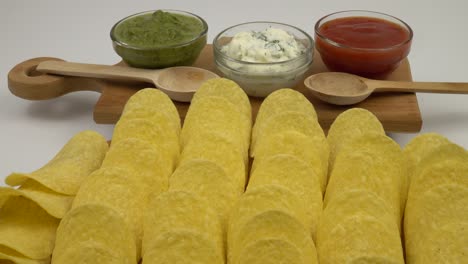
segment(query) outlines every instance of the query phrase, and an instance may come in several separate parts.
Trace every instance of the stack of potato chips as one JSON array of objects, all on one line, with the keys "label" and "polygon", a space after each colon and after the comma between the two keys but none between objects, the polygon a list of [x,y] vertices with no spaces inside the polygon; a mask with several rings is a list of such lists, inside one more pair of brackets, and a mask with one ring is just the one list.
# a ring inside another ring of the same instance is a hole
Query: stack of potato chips
[{"label": "stack of potato chips", "polygon": [[70,208],[73,200],[83,180],[91,173],[100,167],[108,148],[107,142],[103,136],[93,131],[83,131],[71,138],[52,160],[41,168],[29,174],[19,173],[13,173],[5,179],[8,185],[21,186],[17,189],[6,187],[0,187],[0,263],[4,260],[14,263],[34,264],[39,263],[49,263],[53,249],[57,229],[59,222]]},{"label": "stack of potato chips", "polygon": [[406,261],[411,264],[440,263],[466,263],[468,256],[468,154],[465,149],[452,143],[444,137],[437,134],[427,133],[416,137],[405,146],[404,153],[406,158],[410,163],[410,184],[404,222],[404,226],[406,253]]},{"label": "stack of potato chips", "polygon": [[230,219],[228,233],[228,263],[317,263],[317,255],[313,240],[322,209],[322,195],[326,185],[328,167],[328,146],[323,131],[317,121],[315,110],[308,100],[300,93],[290,89],[281,89],[268,96],[260,107],[253,130],[251,148],[251,155],[254,159],[247,190],[233,210]]},{"label": "stack of potato chips", "polygon": [[342,113],[331,126],[328,136],[331,150],[331,172],[324,201],[324,209],[318,230],[317,241],[317,247],[320,263],[349,263],[353,262],[380,263],[404,263],[403,253],[400,235],[401,218],[404,201],[402,193],[405,189],[406,175],[406,169],[399,145],[385,135],[382,126],[375,116],[366,110],[356,108]]},{"label": "stack of potato chips", "polygon": [[131,97],[126,105],[121,118],[116,125],[111,146],[100,168],[85,179],[77,194],[71,210],[64,218],[60,224],[57,233],[56,245],[53,256],[53,263],[85,263],[90,260],[94,263],[137,263],[140,258],[143,229],[143,214],[146,210],[149,195],[158,195],[167,190],[169,177],[174,168],[180,152],[179,148],[180,118],[174,105],[167,95],[155,89],[142,89]]},{"label": "stack of potato chips", "polygon": [[251,107],[248,97],[238,85],[227,79],[217,78],[205,82],[196,92],[189,108],[181,134],[182,152],[178,166],[170,178],[169,191],[157,197],[153,196],[149,204],[144,226],[143,255],[143,263],[225,263],[225,235],[226,221],[233,204],[244,191],[246,180],[246,169],[248,165],[248,148],[251,130]]}]

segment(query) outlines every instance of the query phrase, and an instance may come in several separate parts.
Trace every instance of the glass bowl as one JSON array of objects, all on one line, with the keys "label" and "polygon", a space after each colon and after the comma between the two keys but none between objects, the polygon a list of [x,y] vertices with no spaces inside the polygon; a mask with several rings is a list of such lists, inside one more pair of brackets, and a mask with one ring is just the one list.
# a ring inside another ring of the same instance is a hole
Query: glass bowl
[{"label": "glass bowl", "polygon": [[[213,42],[213,46],[215,63],[217,68],[225,77],[234,81],[240,85],[248,95],[256,97],[264,97],[276,90],[283,88],[292,88],[301,81],[303,80],[305,74],[310,67],[312,63],[314,52],[314,44],[313,40],[307,33],[296,27],[282,23],[270,22],[249,22],[230,27],[224,30],[216,36]],[[291,59],[277,62],[250,62],[237,59],[230,56],[222,51],[222,47],[230,43],[234,36],[238,33],[243,32],[262,31],[270,27],[280,29],[285,31],[294,37],[296,41],[302,44],[304,48],[304,52],[298,56]]]},{"label": "glass bowl", "polygon": [[[386,14],[376,12],[360,10],[352,10],[350,11],[343,11],[330,14],[317,21],[315,25],[315,43],[325,65],[331,70],[351,73],[367,77],[383,76],[389,74],[399,66],[402,60],[406,58],[410,51],[413,36],[413,32],[409,25],[397,18]],[[346,28],[346,33],[337,34],[333,37],[326,34],[324,30],[328,27],[328,34],[332,33],[330,23],[346,20],[350,21]],[[389,35],[383,35],[390,30],[393,39],[390,39]],[[363,42],[359,44],[356,43],[356,38],[360,38]],[[401,36],[396,36],[397,30]],[[380,25],[376,22],[382,23],[382,19],[384,23]],[[361,19],[358,23],[355,19]]]},{"label": "glass bowl", "polygon": [[158,11],[156,10],[138,13],[124,18],[116,23],[111,30],[110,35],[115,52],[130,66],[144,68],[162,68],[176,66],[189,66],[193,64],[206,44],[207,40],[208,25],[202,18],[194,14],[188,12],[176,10],[160,10],[168,13],[182,15],[198,20],[202,26],[202,31],[193,38],[187,41],[165,45],[146,46],[138,46],[127,43],[116,33],[121,25],[129,20],[139,16],[148,16]]}]

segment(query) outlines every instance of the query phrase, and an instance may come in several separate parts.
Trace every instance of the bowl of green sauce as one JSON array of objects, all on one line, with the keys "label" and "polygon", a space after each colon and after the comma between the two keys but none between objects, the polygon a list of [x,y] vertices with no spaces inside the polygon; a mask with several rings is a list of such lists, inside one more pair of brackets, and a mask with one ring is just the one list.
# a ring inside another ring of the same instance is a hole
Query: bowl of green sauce
[{"label": "bowl of green sauce", "polygon": [[133,67],[146,68],[161,68],[177,66],[187,66],[193,64],[206,44],[208,27],[207,23],[200,17],[194,14],[182,11],[174,10],[158,10],[139,13],[126,17],[115,24],[111,30],[110,34],[113,44],[114,49],[119,56],[129,65]]}]

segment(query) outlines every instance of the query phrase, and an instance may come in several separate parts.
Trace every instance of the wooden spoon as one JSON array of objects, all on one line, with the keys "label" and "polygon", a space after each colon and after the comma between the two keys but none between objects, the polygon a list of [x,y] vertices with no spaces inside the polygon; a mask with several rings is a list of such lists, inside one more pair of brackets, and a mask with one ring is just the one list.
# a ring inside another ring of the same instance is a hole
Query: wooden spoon
[{"label": "wooden spoon", "polygon": [[310,76],[304,80],[304,84],[311,92],[315,96],[323,101],[337,105],[350,105],[358,103],[366,99],[372,92],[414,92],[437,93],[457,93],[461,94],[468,93],[468,83],[451,83],[429,82],[409,82],[387,81],[369,79],[352,74],[337,72],[326,72]]},{"label": "wooden spoon", "polygon": [[56,61],[44,61],[37,66],[37,70],[41,72],[61,75],[98,78],[113,80],[131,80],[152,83],[158,88],[165,93],[172,99],[176,101],[185,102],[191,101],[193,95],[203,82],[209,79],[220,77],[212,72],[201,68],[181,66],[177,67],[172,67],[159,70],[144,69],[118,66],[113,66],[90,64]]}]

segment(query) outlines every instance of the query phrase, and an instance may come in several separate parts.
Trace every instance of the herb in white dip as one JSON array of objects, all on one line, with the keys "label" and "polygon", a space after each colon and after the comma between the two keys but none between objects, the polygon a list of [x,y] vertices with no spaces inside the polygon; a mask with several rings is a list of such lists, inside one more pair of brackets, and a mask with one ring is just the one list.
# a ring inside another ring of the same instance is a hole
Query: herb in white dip
[{"label": "herb in white dip", "polygon": [[222,47],[221,51],[230,57],[239,60],[248,62],[261,63],[277,62],[286,61],[297,57],[305,53],[305,48],[303,44],[295,39],[294,36],[281,29],[270,27],[262,31],[241,32],[236,34],[233,38],[230,43]]}]

